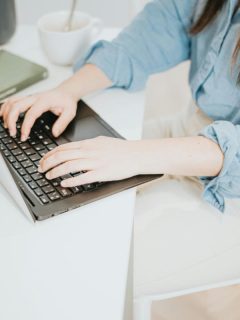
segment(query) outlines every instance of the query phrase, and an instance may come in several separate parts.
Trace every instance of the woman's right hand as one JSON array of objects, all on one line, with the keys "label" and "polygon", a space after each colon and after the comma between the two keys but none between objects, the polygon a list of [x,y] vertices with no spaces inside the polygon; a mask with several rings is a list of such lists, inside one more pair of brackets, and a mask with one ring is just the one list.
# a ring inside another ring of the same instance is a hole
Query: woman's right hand
[{"label": "woman's right hand", "polygon": [[68,93],[63,90],[62,88],[58,87],[58,88],[41,93],[21,98],[17,97],[13,97],[7,100],[1,107],[0,114],[3,118],[4,126],[8,128],[11,136],[15,136],[17,132],[16,129],[16,123],[21,113],[25,113],[25,115],[21,129],[21,140],[24,141],[28,138],[32,127],[37,118],[39,118],[44,112],[50,111],[54,114],[58,116],[58,118],[54,124],[52,130],[53,135],[57,137],[65,130],[68,125],[74,118],[76,114],[77,107],[77,103],[76,99]]},{"label": "woman's right hand", "polygon": [[16,129],[16,123],[21,113],[25,113],[25,115],[21,130],[21,140],[24,141],[28,138],[32,127],[37,118],[38,118],[45,112],[50,111],[59,117],[54,124],[52,130],[53,136],[58,137],[63,132],[71,121],[75,117],[77,109],[77,102],[82,97],[92,92],[112,86],[111,80],[107,77],[103,71],[93,64],[86,64],[70,78],[66,80],[55,89],[22,98],[17,97],[13,97],[7,100],[2,106],[0,110],[0,117],[2,116],[6,128],[8,128],[11,136],[15,136],[17,132]]}]

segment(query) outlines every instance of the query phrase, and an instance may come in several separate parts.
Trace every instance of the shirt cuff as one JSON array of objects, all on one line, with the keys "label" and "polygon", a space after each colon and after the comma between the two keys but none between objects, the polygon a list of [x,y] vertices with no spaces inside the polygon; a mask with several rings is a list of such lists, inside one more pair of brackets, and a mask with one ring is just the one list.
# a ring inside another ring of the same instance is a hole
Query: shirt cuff
[{"label": "shirt cuff", "polygon": [[224,155],[224,161],[222,169],[218,176],[214,177],[199,177],[203,183],[205,188],[203,194],[203,198],[222,212],[226,211],[225,210],[225,198],[236,198],[240,197],[240,126],[234,126],[231,122],[225,121],[217,121],[205,128],[200,134],[205,137],[210,139],[219,145]]}]

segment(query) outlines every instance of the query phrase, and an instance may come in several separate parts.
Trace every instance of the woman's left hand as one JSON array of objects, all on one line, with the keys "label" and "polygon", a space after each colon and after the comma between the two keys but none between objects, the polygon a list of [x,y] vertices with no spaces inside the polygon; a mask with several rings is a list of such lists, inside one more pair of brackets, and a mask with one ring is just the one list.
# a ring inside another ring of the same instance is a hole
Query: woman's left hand
[{"label": "woman's left hand", "polygon": [[45,155],[40,161],[39,172],[47,172],[46,177],[49,179],[53,179],[67,174],[81,171],[85,171],[85,173],[75,177],[63,180],[61,184],[64,187],[73,187],[78,185],[82,185],[100,181],[111,181],[124,179],[138,174],[137,166],[139,155],[138,141],[128,141],[114,138],[104,137],[97,137],[97,138],[64,144],[54,149]]}]

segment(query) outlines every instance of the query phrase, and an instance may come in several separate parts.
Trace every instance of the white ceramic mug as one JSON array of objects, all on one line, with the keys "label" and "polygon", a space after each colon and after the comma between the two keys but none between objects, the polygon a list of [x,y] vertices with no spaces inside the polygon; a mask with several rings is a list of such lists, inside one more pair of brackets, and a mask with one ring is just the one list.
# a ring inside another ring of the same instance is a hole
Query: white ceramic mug
[{"label": "white ceramic mug", "polygon": [[46,14],[38,20],[38,29],[41,43],[44,51],[50,61],[55,64],[62,65],[72,65],[77,59],[82,57],[87,51],[94,40],[102,30],[103,24],[101,20],[96,18],[93,18],[87,14],[78,11],[74,13],[72,24],[72,30],[68,32],[64,31],[68,18],[69,12],[65,11]]}]

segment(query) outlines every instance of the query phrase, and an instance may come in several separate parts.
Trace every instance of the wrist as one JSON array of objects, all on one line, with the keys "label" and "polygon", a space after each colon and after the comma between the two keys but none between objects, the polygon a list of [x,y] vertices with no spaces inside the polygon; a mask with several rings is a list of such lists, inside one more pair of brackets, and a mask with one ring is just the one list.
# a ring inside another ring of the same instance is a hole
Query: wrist
[{"label": "wrist", "polygon": [[70,78],[58,86],[58,89],[61,90],[71,96],[75,101],[79,101],[83,96],[90,94],[98,90],[102,90],[111,86],[111,82],[103,72],[99,68],[94,65],[86,64]]},{"label": "wrist", "polygon": [[161,174],[167,171],[168,164],[167,166],[166,158],[164,154],[161,150],[165,150],[163,146],[164,142],[163,140],[141,140],[139,141],[134,141],[134,145],[132,147],[135,169],[138,175],[141,174]]},{"label": "wrist", "polygon": [[129,141],[130,143],[129,148],[132,156],[131,157],[131,162],[134,169],[136,175],[147,174],[151,174],[153,170],[153,163],[154,155],[152,151],[152,146],[151,148],[152,141],[150,140],[140,140],[138,141]]},{"label": "wrist", "polygon": [[80,91],[79,87],[77,91],[76,91],[74,87],[74,86],[71,85],[71,79],[65,81],[58,86],[57,85],[56,90],[58,90],[71,97],[76,103],[80,100],[83,95]]}]

